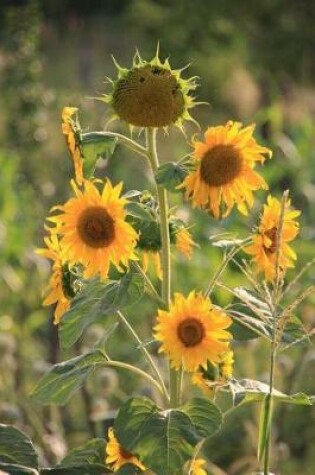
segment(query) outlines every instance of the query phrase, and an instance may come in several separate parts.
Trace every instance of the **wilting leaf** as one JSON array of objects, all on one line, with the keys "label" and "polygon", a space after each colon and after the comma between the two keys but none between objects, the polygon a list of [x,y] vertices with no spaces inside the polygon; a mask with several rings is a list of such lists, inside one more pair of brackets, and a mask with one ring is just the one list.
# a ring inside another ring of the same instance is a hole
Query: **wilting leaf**
[{"label": "wilting leaf", "polygon": [[83,157],[83,173],[85,178],[90,178],[94,173],[95,168],[98,157],[106,158],[110,158],[114,152],[117,142],[117,138],[113,137],[109,137],[100,132],[92,132],[88,133],[82,134],[81,139],[81,146]]},{"label": "wilting leaf", "polygon": [[166,189],[172,192],[177,192],[181,191],[176,188],[181,185],[183,181],[189,172],[188,168],[184,164],[180,164],[173,162],[169,162],[160,166],[155,174],[156,182],[161,185]]}]

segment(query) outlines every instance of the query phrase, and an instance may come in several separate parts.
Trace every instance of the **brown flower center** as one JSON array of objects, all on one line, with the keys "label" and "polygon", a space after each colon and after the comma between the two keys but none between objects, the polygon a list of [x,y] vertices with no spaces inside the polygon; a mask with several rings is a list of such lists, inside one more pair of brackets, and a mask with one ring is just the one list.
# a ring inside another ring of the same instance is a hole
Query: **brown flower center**
[{"label": "brown flower center", "polygon": [[145,67],[131,69],[126,76],[118,81],[113,93],[112,104],[115,111],[120,118],[130,124],[142,127],[161,127],[170,125],[175,122],[183,113],[184,109],[184,100],[182,91],[178,82],[174,75],[168,70],[157,66],[146,65]]},{"label": "brown flower center", "polygon": [[105,208],[98,206],[91,206],[82,212],[78,219],[77,229],[79,236],[86,245],[93,248],[99,248],[106,247],[111,244],[115,237],[115,230],[113,218],[108,213]]},{"label": "brown flower center", "polygon": [[264,251],[268,254],[272,254],[276,252],[278,243],[277,233],[278,233],[277,227],[274,227],[269,230],[265,232],[264,231],[264,235],[268,237],[271,241],[271,245],[267,247],[268,246],[262,246],[264,247]]},{"label": "brown flower center", "polygon": [[200,173],[201,178],[208,186],[221,186],[229,183],[240,174],[242,167],[243,160],[238,150],[233,145],[217,145],[206,152],[201,160]]},{"label": "brown flower center", "polygon": [[203,324],[196,318],[192,317],[188,317],[183,321],[179,324],[177,331],[178,337],[183,344],[187,347],[193,347],[199,344],[203,339],[205,335],[205,330]]},{"label": "brown flower center", "polygon": [[122,458],[126,460],[131,459],[133,456],[133,454],[124,449],[120,444],[119,447],[119,453]]}]

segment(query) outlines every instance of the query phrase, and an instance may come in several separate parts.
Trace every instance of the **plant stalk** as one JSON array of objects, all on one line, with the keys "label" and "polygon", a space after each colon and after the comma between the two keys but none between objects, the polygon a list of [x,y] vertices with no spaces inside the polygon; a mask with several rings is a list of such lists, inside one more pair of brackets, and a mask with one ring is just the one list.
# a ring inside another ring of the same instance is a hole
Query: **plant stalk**
[{"label": "plant stalk", "polygon": [[[171,297],[171,266],[170,243],[170,239],[168,217],[169,210],[168,206],[167,191],[160,185],[156,184],[158,201],[159,205],[161,240],[162,248],[161,252],[162,270],[162,297],[166,310],[169,310]],[[159,165],[156,142],[156,138],[157,128],[147,128],[146,131],[147,153],[154,177]],[[176,407],[179,405],[180,393],[179,389],[180,379],[179,372],[170,366],[169,367],[170,389],[170,407]]]}]

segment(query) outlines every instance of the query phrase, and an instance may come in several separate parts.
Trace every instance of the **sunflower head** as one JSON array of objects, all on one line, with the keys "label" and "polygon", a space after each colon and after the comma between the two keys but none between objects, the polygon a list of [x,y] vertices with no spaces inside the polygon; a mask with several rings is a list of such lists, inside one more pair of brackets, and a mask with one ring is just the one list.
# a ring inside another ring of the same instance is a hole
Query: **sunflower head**
[{"label": "sunflower head", "polygon": [[47,247],[43,249],[37,249],[37,254],[41,255],[53,261],[52,271],[47,290],[47,295],[43,303],[45,305],[56,304],[54,315],[54,323],[58,325],[62,316],[69,308],[71,300],[76,295],[75,284],[76,277],[75,279],[64,256],[58,239],[56,235],[52,235],[44,238],[45,243]]},{"label": "sunflower head", "polygon": [[226,329],[231,325],[231,319],[221,310],[213,306],[208,298],[194,292],[192,292],[186,297],[179,293],[175,294],[174,302],[172,302],[169,311],[159,310],[158,315],[157,323],[155,327],[155,338],[162,343],[159,351],[167,354],[171,361],[172,366],[178,368],[182,363],[187,371],[194,371],[200,366],[207,366],[208,360],[214,364],[219,363],[222,354],[228,350],[231,335]]},{"label": "sunflower head", "polygon": [[182,129],[184,121],[194,121],[188,111],[196,105],[193,98],[190,94],[196,87],[196,78],[184,79],[180,76],[183,70],[172,70],[167,59],[163,62],[159,59],[159,47],[152,61],[143,60],[138,51],[134,57],[132,67],[129,69],[120,67],[114,60],[119,75],[115,81],[111,81],[113,87],[111,93],[104,96],[100,99],[111,105],[115,118],[119,118],[132,126],[143,127],[167,127],[174,124]]},{"label": "sunflower head", "polygon": [[88,278],[98,274],[103,278],[107,278],[111,263],[119,270],[129,265],[129,260],[137,259],[134,250],[137,239],[137,233],[126,220],[126,212],[125,207],[127,200],[120,196],[122,189],[122,182],[114,187],[109,180],[101,184],[101,190],[97,187],[98,182],[85,180],[83,190],[79,190],[73,181],[72,184],[75,195],[62,206],[57,207],[61,213],[48,219],[57,225],[50,232],[61,235],[60,245],[70,265],[81,263],[84,267],[84,276]]},{"label": "sunflower head", "polygon": [[240,212],[246,215],[253,204],[253,190],[264,189],[268,187],[265,181],[254,169],[256,162],[264,163],[265,155],[271,156],[271,151],[259,145],[253,137],[254,125],[243,128],[241,123],[230,121],[223,126],[211,127],[206,130],[203,141],[194,140],[194,150],[192,160],[193,169],[187,176],[180,187],[185,189],[186,198],[191,198],[194,207],[206,208],[215,218],[226,217],[231,211],[235,203]]},{"label": "sunflower head", "polygon": [[189,475],[207,475],[207,473],[205,469],[203,467],[206,463],[207,462],[203,459],[195,459],[190,462]]},{"label": "sunflower head", "polygon": [[111,465],[114,472],[118,471],[123,465],[128,464],[133,464],[141,470],[145,470],[145,468],[136,456],[127,451],[123,447],[118,441],[114,434],[112,426],[108,431],[108,442],[106,446],[106,457],[105,462]]},{"label": "sunflower head", "polygon": [[245,252],[251,255],[258,270],[264,273],[267,281],[274,281],[276,276],[277,256],[279,250],[279,270],[283,277],[287,268],[294,267],[297,256],[293,249],[288,243],[295,239],[299,232],[299,224],[295,219],[300,215],[300,211],[290,209],[290,200],[286,199],[283,217],[283,222],[281,228],[281,236],[279,236],[280,229],[281,207],[281,202],[270,195],[267,198],[267,202],[264,206],[263,211],[257,231],[253,236],[252,240],[252,244],[244,248]]}]

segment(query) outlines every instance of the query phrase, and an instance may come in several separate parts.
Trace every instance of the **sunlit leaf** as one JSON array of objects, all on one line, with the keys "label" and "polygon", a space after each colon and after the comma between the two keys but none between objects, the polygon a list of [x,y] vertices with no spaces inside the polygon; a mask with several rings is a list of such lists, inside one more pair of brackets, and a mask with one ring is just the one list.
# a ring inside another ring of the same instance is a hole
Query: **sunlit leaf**
[{"label": "sunlit leaf", "polygon": [[103,133],[97,132],[91,132],[89,133],[82,134],[81,139],[81,146],[83,157],[83,171],[85,178],[89,178],[93,175],[98,157],[106,158],[110,158],[114,152],[117,142],[117,138],[105,136]]},{"label": "sunlit leaf", "polygon": [[260,462],[264,454],[270,438],[270,434],[272,415],[272,397],[268,394],[264,396],[263,402],[261,407],[261,411],[259,423],[259,430],[257,452],[257,457]]},{"label": "sunlit leaf", "polygon": [[[269,392],[269,385],[256,380],[246,379],[238,380],[232,379],[229,383],[229,387],[233,395],[234,404],[236,405],[262,401]],[[292,395],[288,395],[274,388],[273,387],[272,396],[273,400],[280,402],[299,405],[314,405],[314,396],[309,396],[303,393],[297,393]]]}]

